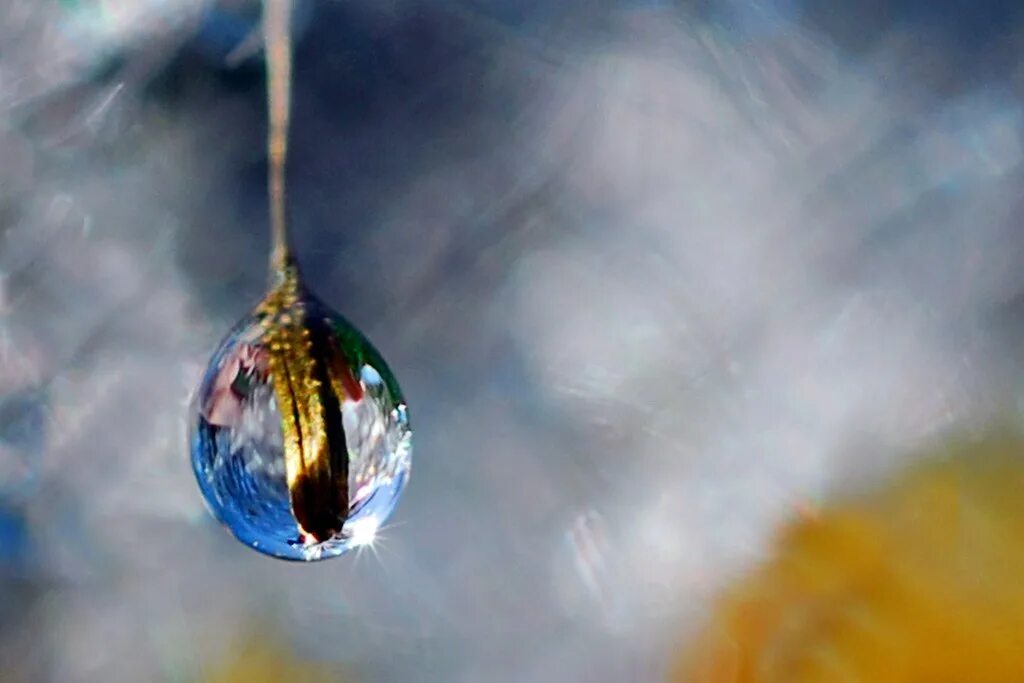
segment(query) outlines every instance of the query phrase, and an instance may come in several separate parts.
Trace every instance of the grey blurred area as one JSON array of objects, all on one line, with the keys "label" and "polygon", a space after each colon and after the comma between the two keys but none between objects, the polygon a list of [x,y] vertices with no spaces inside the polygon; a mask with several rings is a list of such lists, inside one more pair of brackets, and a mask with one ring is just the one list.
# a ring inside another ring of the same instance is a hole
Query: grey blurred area
[{"label": "grey blurred area", "polygon": [[265,122],[258,4],[236,0],[0,1],[0,681],[201,681],[258,622],[303,661],[338,663],[360,681],[657,681],[714,590],[760,557],[778,524],[800,507],[881,476],[929,441],[1018,411],[1024,282],[1021,189],[1024,9],[1014,2],[761,1],[619,2],[592,0],[310,0],[297,6],[290,206],[297,252],[313,289],[363,329],[385,355],[407,394],[415,435],[413,480],[373,550],[305,567],[278,562],[243,548],[209,518],[190,471],[185,433],[187,401],[219,337],[261,297],[266,280]]}]

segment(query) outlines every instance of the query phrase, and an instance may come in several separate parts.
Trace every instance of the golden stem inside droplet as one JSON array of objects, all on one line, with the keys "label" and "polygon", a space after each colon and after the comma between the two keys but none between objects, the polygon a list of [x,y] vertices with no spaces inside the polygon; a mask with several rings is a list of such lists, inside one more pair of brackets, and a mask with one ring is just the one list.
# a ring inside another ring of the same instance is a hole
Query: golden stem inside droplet
[{"label": "golden stem inside droplet", "polygon": [[329,328],[320,320],[312,319],[297,274],[285,269],[282,282],[270,291],[258,310],[264,325],[264,344],[269,348],[268,369],[281,418],[286,481],[296,522],[302,535],[321,543],[339,534],[348,515],[348,453],[340,406],[346,395],[338,390],[344,385],[334,374],[341,357],[335,359]]}]

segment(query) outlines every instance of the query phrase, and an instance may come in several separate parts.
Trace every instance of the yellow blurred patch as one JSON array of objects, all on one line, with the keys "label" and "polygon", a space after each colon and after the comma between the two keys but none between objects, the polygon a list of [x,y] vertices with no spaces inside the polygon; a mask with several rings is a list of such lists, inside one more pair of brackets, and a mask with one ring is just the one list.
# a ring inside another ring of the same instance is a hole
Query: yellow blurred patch
[{"label": "yellow blurred patch", "polygon": [[908,471],[879,492],[821,509],[815,516],[801,516],[782,532],[772,559],[718,599],[705,630],[680,661],[670,680],[692,683],[1024,683],[1024,438],[1002,432],[946,446],[941,454]]},{"label": "yellow blurred patch", "polygon": [[243,639],[230,651],[227,657],[206,670],[202,679],[205,683],[353,683],[355,678],[336,667],[317,662],[303,660],[277,640],[264,636],[253,634]]}]

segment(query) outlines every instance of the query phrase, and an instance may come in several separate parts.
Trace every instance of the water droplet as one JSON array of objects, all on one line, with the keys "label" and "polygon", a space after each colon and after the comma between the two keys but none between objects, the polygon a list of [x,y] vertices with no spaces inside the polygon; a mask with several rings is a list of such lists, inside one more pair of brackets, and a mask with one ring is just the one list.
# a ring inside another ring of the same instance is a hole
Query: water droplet
[{"label": "water droplet", "polygon": [[193,400],[190,419],[192,463],[200,488],[214,515],[244,544],[266,554],[290,560],[314,560],[337,556],[352,548],[371,542],[378,527],[389,517],[407,481],[411,460],[411,432],[400,387],[379,353],[350,323],[307,292],[294,276],[272,290],[263,303],[233,329],[214,354]]}]

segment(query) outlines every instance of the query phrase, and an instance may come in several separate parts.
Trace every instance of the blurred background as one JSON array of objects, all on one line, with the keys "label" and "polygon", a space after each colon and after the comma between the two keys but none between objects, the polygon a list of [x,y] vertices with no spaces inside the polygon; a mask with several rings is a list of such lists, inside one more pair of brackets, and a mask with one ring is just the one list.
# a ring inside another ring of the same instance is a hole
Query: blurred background
[{"label": "blurred background", "polygon": [[[407,394],[415,434],[413,477],[402,503],[372,549],[307,567],[270,560],[238,544],[208,516],[190,470],[185,427],[187,401],[217,341],[262,295],[266,282],[265,107],[258,3],[247,0],[0,0],[0,681],[335,681],[941,681],[909,666],[898,676],[877,650],[818,643],[835,667],[818,678],[758,662],[762,640],[728,636],[732,653],[700,674],[678,662],[714,621],[744,610],[719,599],[777,554],[817,553],[778,530],[808,524],[831,540],[829,505],[884,487],[956,440],[959,466],[933,474],[951,493],[905,512],[910,523],[889,528],[889,503],[857,502],[853,550],[828,556],[858,576],[865,538],[925,539],[910,568],[941,564],[964,553],[961,543],[920,529],[956,530],[962,509],[1020,526],[1021,506],[984,507],[1016,496],[1018,441],[999,441],[1007,475],[972,478],[968,497],[959,486],[989,450],[988,424],[1015,425],[1024,393],[1024,235],[1019,227],[1024,151],[1024,5],[1014,0],[679,0],[309,0],[297,3],[290,193],[295,246],[312,288],[365,331],[388,360]],[[962,600],[997,603],[1013,583],[990,567],[1016,566],[1019,534],[990,532],[970,551],[979,563],[917,584],[912,570],[893,588],[930,596],[967,579],[982,588]],[[1013,641],[995,652],[964,647],[960,681],[1024,681]],[[902,620],[850,589],[842,599],[893,632],[932,625],[956,603]],[[1024,602],[1012,591],[1004,627],[1024,625]],[[971,656],[1011,662],[972,678]],[[965,628],[922,647],[988,635]],[[781,596],[770,568],[760,590]],[[799,630],[786,632],[790,648],[805,648]],[[849,674],[874,656],[875,674]]]}]

